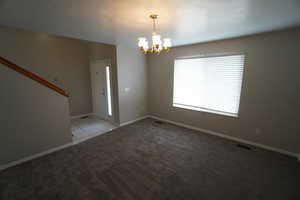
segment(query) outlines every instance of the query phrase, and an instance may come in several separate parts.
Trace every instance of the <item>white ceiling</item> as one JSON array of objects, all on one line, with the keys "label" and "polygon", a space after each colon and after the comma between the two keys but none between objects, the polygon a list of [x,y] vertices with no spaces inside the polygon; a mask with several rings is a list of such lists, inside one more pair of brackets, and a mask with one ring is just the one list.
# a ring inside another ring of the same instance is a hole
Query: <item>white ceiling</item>
[{"label": "white ceiling", "polygon": [[300,0],[20,0],[0,0],[0,24],[10,26],[23,28],[31,30],[44,32],[81,39],[113,44],[127,43],[136,45],[138,37],[143,36],[151,37],[151,20],[147,17],[152,13],[159,14],[159,32],[163,36],[167,36],[172,38],[173,44],[178,45],[188,44],[233,37],[279,29],[300,25]]}]

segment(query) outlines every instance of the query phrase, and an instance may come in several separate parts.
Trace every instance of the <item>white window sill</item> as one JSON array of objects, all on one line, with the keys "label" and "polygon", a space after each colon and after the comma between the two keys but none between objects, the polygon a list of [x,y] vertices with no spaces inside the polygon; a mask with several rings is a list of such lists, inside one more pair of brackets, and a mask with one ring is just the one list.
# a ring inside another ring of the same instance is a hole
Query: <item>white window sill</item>
[{"label": "white window sill", "polygon": [[173,107],[175,107],[191,110],[203,112],[216,114],[221,115],[223,115],[237,118],[238,116],[238,114],[230,113],[219,111],[213,110],[202,108],[191,106],[185,105],[174,103],[173,102]]}]

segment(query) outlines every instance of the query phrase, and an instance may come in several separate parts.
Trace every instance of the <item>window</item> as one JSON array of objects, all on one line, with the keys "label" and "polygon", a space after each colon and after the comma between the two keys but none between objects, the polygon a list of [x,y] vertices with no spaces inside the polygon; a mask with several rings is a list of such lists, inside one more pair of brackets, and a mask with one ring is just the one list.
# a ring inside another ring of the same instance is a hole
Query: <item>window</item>
[{"label": "window", "polygon": [[237,117],[238,116],[240,97],[242,82],[244,63],[244,55],[231,55],[229,56],[205,57],[198,58],[176,59],[174,67],[174,81],[173,102],[173,106],[188,109]]},{"label": "window", "polygon": [[106,82],[107,94],[108,110],[108,115],[111,116],[112,116],[112,109],[111,96],[111,92],[110,77],[110,70],[109,66],[106,66]]}]

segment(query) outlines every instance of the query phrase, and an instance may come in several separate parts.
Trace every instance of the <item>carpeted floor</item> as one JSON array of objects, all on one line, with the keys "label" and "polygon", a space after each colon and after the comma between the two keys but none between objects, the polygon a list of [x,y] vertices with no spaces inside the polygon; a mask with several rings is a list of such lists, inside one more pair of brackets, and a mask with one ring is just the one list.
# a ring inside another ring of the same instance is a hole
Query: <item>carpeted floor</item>
[{"label": "carpeted floor", "polygon": [[0,172],[0,199],[6,200],[17,199],[44,200],[58,200],[62,199],[75,200],[171,200],[300,200],[300,164],[293,158],[256,148],[249,150],[237,147],[234,142],[172,125],[167,123],[159,124],[150,118],[136,123],[123,127],[80,144],[49,155]]}]

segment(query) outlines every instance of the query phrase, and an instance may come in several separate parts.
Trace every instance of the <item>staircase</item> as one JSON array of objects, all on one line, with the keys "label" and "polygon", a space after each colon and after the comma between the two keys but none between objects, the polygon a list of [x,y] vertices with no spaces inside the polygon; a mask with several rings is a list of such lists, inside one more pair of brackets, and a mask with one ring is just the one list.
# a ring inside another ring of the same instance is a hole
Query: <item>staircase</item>
[{"label": "staircase", "polygon": [[64,90],[35,74],[0,56],[0,108],[1,112],[0,117],[0,170],[8,167],[45,154],[61,148],[72,143],[72,139],[70,126],[68,94]]}]

